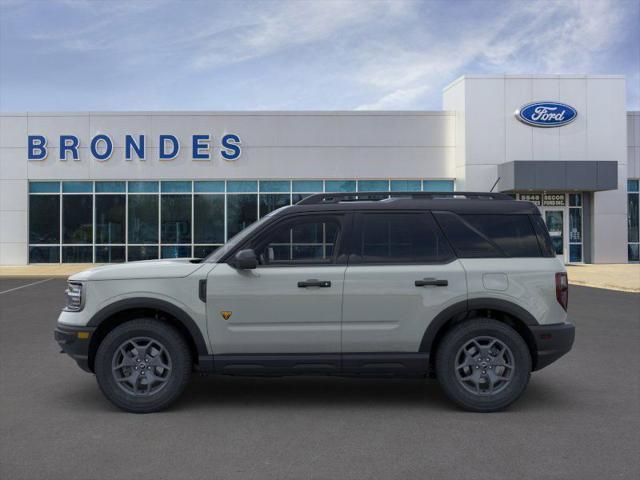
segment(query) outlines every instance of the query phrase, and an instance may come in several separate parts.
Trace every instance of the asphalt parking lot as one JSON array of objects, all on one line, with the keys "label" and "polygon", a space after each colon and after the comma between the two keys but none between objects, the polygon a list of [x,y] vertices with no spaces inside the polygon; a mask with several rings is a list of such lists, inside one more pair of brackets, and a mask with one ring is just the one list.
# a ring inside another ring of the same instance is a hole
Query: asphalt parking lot
[{"label": "asphalt parking lot", "polygon": [[68,356],[59,354],[51,333],[63,301],[64,279],[53,279],[26,286],[44,279],[0,279],[0,338],[0,479],[260,479],[333,479],[518,478],[599,479],[640,478],[640,294],[571,286],[570,315],[577,327],[575,350],[552,366],[534,374],[526,394],[505,413],[478,414],[459,411],[444,398],[436,381],[317,378],[284,378],[276,379],[195,377],[182,398],[170,411],[146,416],[122,413],[101,396],[93,376],[82,372]]}]

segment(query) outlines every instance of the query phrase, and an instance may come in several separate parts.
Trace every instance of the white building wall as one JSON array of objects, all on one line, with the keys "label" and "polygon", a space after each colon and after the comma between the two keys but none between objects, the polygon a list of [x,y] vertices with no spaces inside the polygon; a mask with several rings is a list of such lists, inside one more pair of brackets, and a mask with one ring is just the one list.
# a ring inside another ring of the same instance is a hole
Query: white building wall
[{"label": "white building wall", "polygon": [[[74,113],[0,114],[0,265],[27,263],[28,238],[28,180],[232,179],[423,179],[451,179],[455,177],[455,115],[446,112],[155,112]],[[235,161],[225,161],[220,158],[219,140],[225,133],[235,133],[242,139],[242,155]],[[114,151],[110,159],[102,162],[92,158],[89,149],[91,138],[98,134],[108,134],[114,142]],[[146,135],[145,161],[136,159],[124,160],[124,135]],[[59,161],[59,135],[77,135],[80,141],[79,160]],[[160,134],[172,134],[179,138],[181,149],[175,160],[159,160],[158,139]],[[42,161],[27,161],[27,135],[44,135],[47,139],[48,157]],[[211,134],[211,161],[193,160],[191,138],[195,134]]]},{"label": "white building wall", "polygon": [[454,112],[455,129],[454,136],[455,149],[453,166],[457,190],[464,190],[464,186],[466,182],[465,159],[466,144],[465,115],[465,97],[464,84],[460,88],[448,89],[443,92],[443,103],[447,105],[448,110]]},{"label": "white building wall", "polygon": [[[28,180],[243,179],[318,179],[455,178],[457,190],[488,191],[497,180],[497,164],[515,160],[616,160],[619,166],[619,190],[594,193],[593,260],[598,263],[626,262],[626,179],[640,177],[640,112],[626,112],[624,78],[615,76],[469,76],[458,79],[443,91],[443,112],[124,112],[32,113],[0,114],[0,265],[27,263],[28,225]],[[527,102],[553,99],[576,107],[578,115],[574,123],[558,128],[534,128],[515,120],[514,111]],[[109,161],[99,162],[89,155],[89,139],[100,133],[109,134],[116,145]],[[236,133],[242,138],[242,156],[233,163],[220,159],[218,141],[226,133]],[[125,134],[146,135],[146,160],[124,161],[123,142]],[[58,138],[63,133],[80,137],[80,161],[59,161]],[[161,161],[158,157],[158,135],[175,134],[181,141],[181,153],[175,160]],[[27,161],[27,137],[30,133],[48,137],[49,156],[43,161]],[[192,160],[191,134],[212,134],[211,161]]]},{"label": "white building wall", "polygon": [[627,150],[627,160],[628,178],[640,178],[640,111],[634,111],[627,114],[627,141],[628,145]]},{"label": "white building wall", "polygon": [[0,265],[23,264],[27,263],[27,242],[28,228],[27,224],[28,196],[27,166],[25,149],[27,140],[27,114],[17,114],[10,116],[0,116]]},{"label": "white building wall", "polygon": [[588,146],[588,160],[618,160],[618,190],[594,193],[593,243],[594,241],[593,258],[594,263],[625,263],[627,259],[627,159],[627,122],[624,79],[589,78],[587,84],[588,116],[587,134]]},{"label": "white building wall", "polygon": [[[618,162],[618,190],[594,193],[593,261],[597,263],[623,263],[627,261],[626,200],[627,158],[627,134],[624,78],[619,76],[550,75],[529,76],[464,76],[445,88],[444,109],[456,112],[457,121],[463,121],[466,141],[463,149],[458,151],[456,170],[459,189],[484,191],[490,189],[497,179],[497,165],[516,160],[562,161],[613,160]],[[573,106],[579,112],[576,120],[570,124],[556,128],[537,128],[524,124],[515,118],[514,112],[523,105],[534,101],[559,101]]]}]

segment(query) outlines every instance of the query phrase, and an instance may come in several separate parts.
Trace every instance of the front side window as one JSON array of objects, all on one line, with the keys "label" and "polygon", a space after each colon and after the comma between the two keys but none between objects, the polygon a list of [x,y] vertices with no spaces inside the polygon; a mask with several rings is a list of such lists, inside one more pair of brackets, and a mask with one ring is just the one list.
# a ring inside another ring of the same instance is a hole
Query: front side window
[{"label": "front side window", "polygon": [[332,216],[303,216],[283,223],[277,226],[263,237],[255,242],[255,250],[261,265],[329,264],[334,262],[341,230],[340,218]]},{"label": "front side window", "polygon": [[405,264],[409,263],[422,264],[447,262],[453,258],[453,252],[429,213],[402,213],[362,213],[360,233],[354,257],[354,261],[358,263],[398,263]]}]

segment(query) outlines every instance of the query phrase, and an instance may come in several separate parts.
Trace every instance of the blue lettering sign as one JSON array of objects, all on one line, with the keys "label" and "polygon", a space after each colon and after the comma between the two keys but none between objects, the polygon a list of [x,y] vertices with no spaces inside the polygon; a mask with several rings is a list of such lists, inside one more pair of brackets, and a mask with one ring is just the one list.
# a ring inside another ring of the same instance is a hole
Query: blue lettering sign
[{"label": "blue lettering sign", "polygon": [[227,134],[223,136],[221,141],[223,150],[221,152],[222,157],[226,160],[230,161],[235,160],[240,157],[241,152],[240,145],[240,137],[234,134]]},{"label": "blue lettering sign", "polygon": [[[124,159],[130,161],[135,157],[145,161],[146,151],[146,138],[145,134],[139,135],[124,134]],[[108,134],[96,134],[90,141],[90,153],[98,161],[107,161],[112,155],[114,151],[114,142]],[[239,158],[241,154],[241,141],[239,136],[235,134],[226,134],[220,138],[221,157],[225,160],[233,161]],[[59,135],[59,157],[61,161],[66,161],[69,153],[73,160],[80,161],[79,153],[80,141],[77,135]],[[193,134],[192,139],[192,160],[210,160],[211,142],[212,138],[211,134]],[[164,160],[171,160],[176,158],[180,151],[180,143],[178,138],[171,134],[161,134],[159,138],[159,159]],[[28,160],[37,161],[45,160],[48,153],[46,136],[41,135],[28,135]]]},{"label": "blue lettering sign", "polygon": [[[99,161],[104,161],[108,160],[111,156],[113,152],[113,143],[111,139],[108,135],[104,134],[99,134],[92,138],[90,145],[91,154]],[[98,151],[98,146],[100,143],[104,143],[104,151],[102,152]]]},{"label": "blue lettering sign", "polygon": [[132,151],[133,149],[140,160],[145,160],[145,135],[139,135],[137,144],[132,135],[125,135],[125,160],[132,160]]},{"label": "blue lettering sign", "polygon": [[46,146],[47,141],[45,137],[40,135],[28,135],[28,160],[34,160],[38,161],[43,160],[46,158],[48,152]]},{"label": "blue lettering sign", "polygon": [[[192,135],[192,155],[193,159],[198,160],[207,160],[210,158],[209,149],[210,135],[206,134],[201,135]],[[202,149],[205,152],[201,152]]]},{"label": "blue lettering sign", "polygon": [[66,152],[70,151],[74,160],[79,160],[78,149],[79,144],[79,140],[77,136],[71,135],[61,135],[59,140],[60,144],[60,150],[59,154],[60,160],[66,161]]},{"label": "blue lettering sign", "polygon": [[[159,158],[163,160],[170,160],[176,158],[179,152],[180,147],[178,139],[172,135],[164,134],[166,135],[160,135],[159,140]],[[167,142],[170,142],[172,145],[172,149],[170,153],[166,151],[167,146]]]}]

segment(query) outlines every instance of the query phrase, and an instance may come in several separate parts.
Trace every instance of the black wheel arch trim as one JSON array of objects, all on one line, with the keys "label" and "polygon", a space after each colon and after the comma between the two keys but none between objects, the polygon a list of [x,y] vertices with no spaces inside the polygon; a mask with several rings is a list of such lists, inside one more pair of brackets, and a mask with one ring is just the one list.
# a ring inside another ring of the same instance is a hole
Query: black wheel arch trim
[{"label": "black wheel arch trim", "polygon": [[208,355],[206,343],[200,329],[190,315],[186,313],[183,309],[168,301],[155,298],[131,298],[117,301],[108,305],[93,315],[86,326],[97,327],[105,320],[118,313],[134,309],[150,309],[162,311],[172,316],[185,327],[191,336],[196,348],[198,355]]},{"label": "black wheel arch trim", "polygon": [[513,303],[502,299],[486,298],[474,298],[456,303],[448,307],[438,314],[430,323],[426,330],[420,345],[420,352],[430,352],[436,338],[442,327],[452,319],[464,319],[470,311],[487,309],[501,311],[510,315],[519,320],[529,327],[539,325],[536,319],[528,312],[523,308]]},{"label": "black wheel arch trim", "polygon": [[454,304],[446,308],[442,311],[431,321],[424,334],[421,342],[419,351],[421,352],[430,353],[435,339],[442,327],[452,319],[462,319],[468,314],[468,301],[464,300]]},{"label": "black wheel arch trim", "polygon": [[518,319],[528,326],[538,326],[539,324],[535,317],[524,308],[512,302],[506,300],[491,298],[477,298],[466,301],[468,302],[468,311],[486,309],[502,311]]}]

